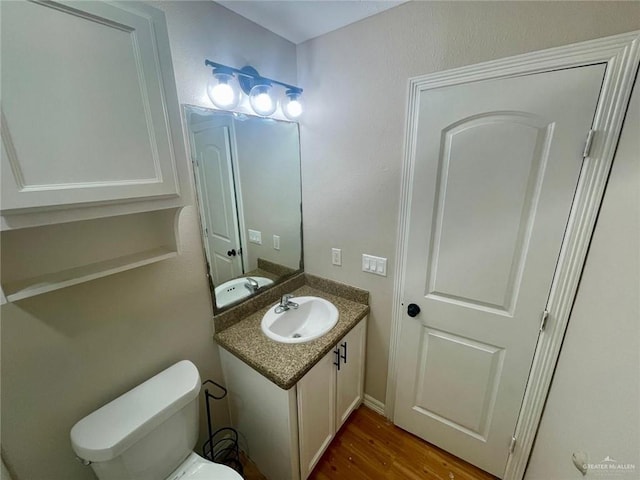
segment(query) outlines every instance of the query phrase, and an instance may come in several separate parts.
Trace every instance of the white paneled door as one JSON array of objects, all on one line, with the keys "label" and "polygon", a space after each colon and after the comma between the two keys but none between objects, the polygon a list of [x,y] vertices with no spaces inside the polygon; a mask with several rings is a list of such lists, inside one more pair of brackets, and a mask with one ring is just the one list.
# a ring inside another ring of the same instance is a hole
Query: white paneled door
[{"label": "white paneled door", "polygon": [[231,153],[229,126],[212,125],[204,122],[193,127],[193,135],[196,161],[195,167],[203,228],[204,242],[213,282],[216,286],[243,274],[242,265],[237,211]]},{"label": "white paneled door", "polygon": [[420,91],[413,176],[408,226],[407,258],[402,299],[405,311],[400,331],[394,422],[399,426],[501,478],[504,472],[532,360],[583,159],[584,144],[591,126],[605,70],[604,63],[522,76],[473,82]]}]

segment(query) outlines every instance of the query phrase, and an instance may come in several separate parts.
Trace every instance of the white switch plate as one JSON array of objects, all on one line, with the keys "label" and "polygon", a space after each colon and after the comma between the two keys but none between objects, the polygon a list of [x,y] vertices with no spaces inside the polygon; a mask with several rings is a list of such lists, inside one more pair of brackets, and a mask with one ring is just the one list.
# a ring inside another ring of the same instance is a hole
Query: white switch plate
[{"label": "white switch plate", "polygon": [[273,248],[276,250],[280,250],[280,236],[277,235],[273,235]]},{"label": "white switch plate", "polygon": [[373,256],[366,254],[362,254],[362,270],[366,272],[376,274],[382,276],[386,276],[387,262],[387,258]]},{"label": "white switch plate", "polygon": [[332,248],[332,264],[337,266],[341,266],[342,264],[341,253],[341,249],[336,248]]},{"label": "white switch plate", "polygon": [[248,230],[249,236],[249,242],[255,244],[262,245],[261,233],[262,232],[250,229]]}]

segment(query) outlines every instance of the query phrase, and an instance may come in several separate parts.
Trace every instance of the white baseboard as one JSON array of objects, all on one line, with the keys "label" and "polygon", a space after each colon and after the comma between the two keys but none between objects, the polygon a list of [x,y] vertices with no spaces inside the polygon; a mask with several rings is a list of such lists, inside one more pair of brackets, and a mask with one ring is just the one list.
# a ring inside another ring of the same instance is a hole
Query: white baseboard
[{"label": "white baseboard", "polygon": [[365,393],[363,402],[366,407],[371,409],[377,413],[384,416],[385,414],[385,404],[381,402],[366,394]]}]

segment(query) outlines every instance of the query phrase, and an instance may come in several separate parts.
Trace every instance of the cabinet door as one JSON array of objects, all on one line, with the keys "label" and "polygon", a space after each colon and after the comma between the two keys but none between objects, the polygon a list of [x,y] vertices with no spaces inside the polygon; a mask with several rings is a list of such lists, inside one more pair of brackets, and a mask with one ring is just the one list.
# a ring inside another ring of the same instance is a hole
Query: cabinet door
[{"label": "cabinet door", "polygon": [[364,369],[364,363],[366,332],[366,318],[350,331],[339,343],[337,347],[340,353],[340,368],[337,374],[336,405],[336,431],[339,429],[354,409],[358,407],[363,401]]},{"label": "cabinet door", "polygon": [[179,115],[164,16],[158,9],[132,2],[113,4],[102,2],[2,2],[2,172],[2,214],[7,214],[63,208],[79,204],[94,204],[177,197],[180,193],[173,147],[180,131]]},{"label": "cabinet door", "polygon": [[316,364],[297,384],[298,421],[300,453],[300,464],[301,476],[303,480],[307,478],[331,441],[335,432],[335,400],[336,368],[334,364],[337,354],[331,351]]}]

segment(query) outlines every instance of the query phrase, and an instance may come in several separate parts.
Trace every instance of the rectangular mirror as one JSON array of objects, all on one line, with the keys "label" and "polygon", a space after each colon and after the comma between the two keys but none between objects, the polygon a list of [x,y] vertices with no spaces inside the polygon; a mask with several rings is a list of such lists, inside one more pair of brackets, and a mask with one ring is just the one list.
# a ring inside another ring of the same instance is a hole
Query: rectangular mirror
[{"label": "rectangular mirror", "polygon": [[233,306],[302,270],[302,221],[300,153],[298,124],[289,122],[192,106],[184,106],[194,173],[203,244],[215,313]]}]

